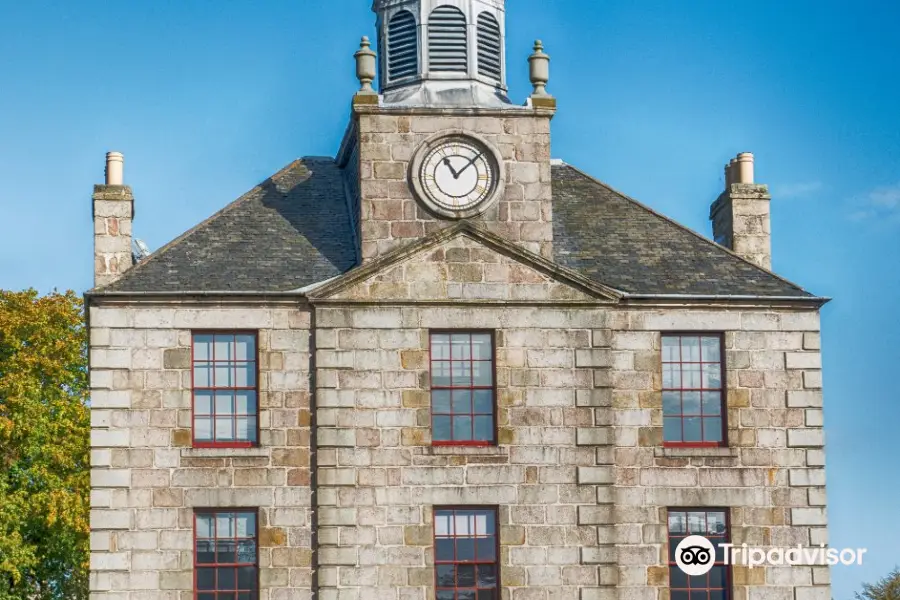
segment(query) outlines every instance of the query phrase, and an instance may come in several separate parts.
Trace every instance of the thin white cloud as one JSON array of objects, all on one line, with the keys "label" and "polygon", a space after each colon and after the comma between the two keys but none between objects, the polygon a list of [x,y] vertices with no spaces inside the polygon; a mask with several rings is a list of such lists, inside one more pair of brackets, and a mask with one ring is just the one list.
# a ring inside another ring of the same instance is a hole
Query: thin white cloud
[{"label": "thin white cloud", "polygon": [[814,181],[810,182],[803,182],[774,185],[772,192],[773,198],[778,199],[795,199],[807,197],[823,189],[824,187],[823,183],[819,181]]},{"label": "thin white cloud", "polygon": [[856,208],[850,215],[850,219],[856,221],[900,222],[900,183],[877,187],[858,197],[854,203]]}]

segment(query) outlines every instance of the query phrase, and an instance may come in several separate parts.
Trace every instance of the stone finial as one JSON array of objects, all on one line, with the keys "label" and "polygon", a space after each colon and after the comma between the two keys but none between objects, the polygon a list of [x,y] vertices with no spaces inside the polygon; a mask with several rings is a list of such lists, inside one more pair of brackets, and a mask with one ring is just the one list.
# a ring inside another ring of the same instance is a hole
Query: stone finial
[{"label": "stone finial", "polygon": [[361,84],[361,87],[358,93],[365,93],[363,94],[375,93],[372,84],[376,76],[376,53],[370,47],[370,39],[366,36],[362,36],[360,44],[360,48],[354,55],[356,62],[356,74]]},{"label": "stone finial", "polygon": [[534,46],[534,53],[529,57],[530,69],[530,80],[534,87],[533,96],[548,96],[546,86],[549,80],[549,65],[550,57],[543,52],[543,45],[540,40],[536,40]]},{"label": "stone finial", "polygon": [[124,158],[121,152],[108,152],[106,158],[105,181],[106,185],[123,185],[123,168]]}]

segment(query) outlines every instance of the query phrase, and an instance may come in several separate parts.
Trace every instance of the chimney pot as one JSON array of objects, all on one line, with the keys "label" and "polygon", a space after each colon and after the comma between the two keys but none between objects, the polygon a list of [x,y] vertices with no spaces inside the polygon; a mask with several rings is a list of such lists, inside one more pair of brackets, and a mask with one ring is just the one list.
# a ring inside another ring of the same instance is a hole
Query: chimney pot
[{"label": "chimney pot", "polygon": [[106,156],[106,185],[123,185],[123,168],[124,158],[121,152],[108,152]]},{"label": "chimney pot", "polygon": [[747,184],[754,184],[754,158],[753,153],[745,152],[737,155],[736,161],[738,169],[738,183]]}]

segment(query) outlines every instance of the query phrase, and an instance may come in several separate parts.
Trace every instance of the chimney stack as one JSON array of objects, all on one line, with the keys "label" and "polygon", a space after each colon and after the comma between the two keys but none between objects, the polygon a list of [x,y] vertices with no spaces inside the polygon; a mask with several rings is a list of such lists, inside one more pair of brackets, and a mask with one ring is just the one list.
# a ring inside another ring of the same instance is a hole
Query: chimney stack
[{"label": "chimney stack", "polygon": [[123,184],[123,155],[118,152],[109,152],[106,156],[105,185],[94,185],[93,202],[94,244],[94,288],[100,287],[108,284],[120,277],[133,263],[132,242],[133,196],[131,188]]},{"label": "chimney stack", "polygon": [[739,154],[725,166],[725,190],[712,205],[710,211],[714,240],[749,261],[767,270],[771,270],[770,207],[770,197],[767,186],[754,183],[754,157],[752,153],[744,152]]}]

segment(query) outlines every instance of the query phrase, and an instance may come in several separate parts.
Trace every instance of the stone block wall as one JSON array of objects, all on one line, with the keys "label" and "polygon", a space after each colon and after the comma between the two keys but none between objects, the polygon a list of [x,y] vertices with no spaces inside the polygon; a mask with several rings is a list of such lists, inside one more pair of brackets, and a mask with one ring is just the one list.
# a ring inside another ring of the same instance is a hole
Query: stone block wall
[{"label": "stone block wall", "polygon": [[[666,600],[668,583],[666,547],[667,507],[726,508],[730,516],[732,543],[763,547],[827,544],[819,318],[817,312],[780,310],[636,310],[616,312],[611,324],[613,402],[616,443],[616,513],[620,598]],[[725,332],[728,448],[663,448],[661,390],[661,332],[708,331]],[[809,598],[830,600],[829,570],[828,566],[734,567],[734,600]]]},{"label": "stone block wall", "polygon": [[713,235],[716,242],[731,249],[737,254],[760,267],[771,270],[770,197],[767,186],[758,184],[733,184],[711,205],[710,216],[713,227]]},{"label": "stone block wall", "polygon": [[478,219],[494,232],[548,258],[552,258],[552,217],[550,155],[550,115],[532,110],[503,111],[497,115],[443,116],[438,113],[408,114],[402,115],[379,109],[357,107],[362,113],[357,116],[361,209],[361,248],[364,262],[379,257],[409,242],[446,226],[448,221],[434,218],[414,199],[408,179],[411,161],[416,150],[430,137],[442,131],[461,130],[474,132],[497,147],[505,164],[506,180],[504,195]]},{"label": "stone block wall", "polygon": [[[112,304],[90,308],[91,433],[91,600],[193,600],[193,515],[196,508],[258,508],[261,600],[310,598],[312,553],[310,468],[309,313],[295,306],[154,306]],[[258,331],[260,447],[247,449],[192,449],[191,332],[212,329]]]},{"label": "stone block wall", "polygon": [[[321,600],[428,600],[433,598],[433,507],[444,505],[494,505],[499,507],[500,574],[504,600],[581,599],[581,590],[609,582],[615,569],[598,570],[597,565],[611,549],[611,513],[597,504],[597,498],[612,501],[611,453],[596,448],[608,441],[595,421],[593,403],[603,400],[593,393],[595,379],[608,379],[602,374],[608,366],[608,351],[594,348],[591,328],[605,319],[603,310],[557,310],[547,308],[321,307],[316,314],[317,379],[319,552]],[[431,447],[428,330],[449,326],[495,329],[499,446],[483,448]],[[598,523],[606,524],[604,546],[598,541]]]}]

